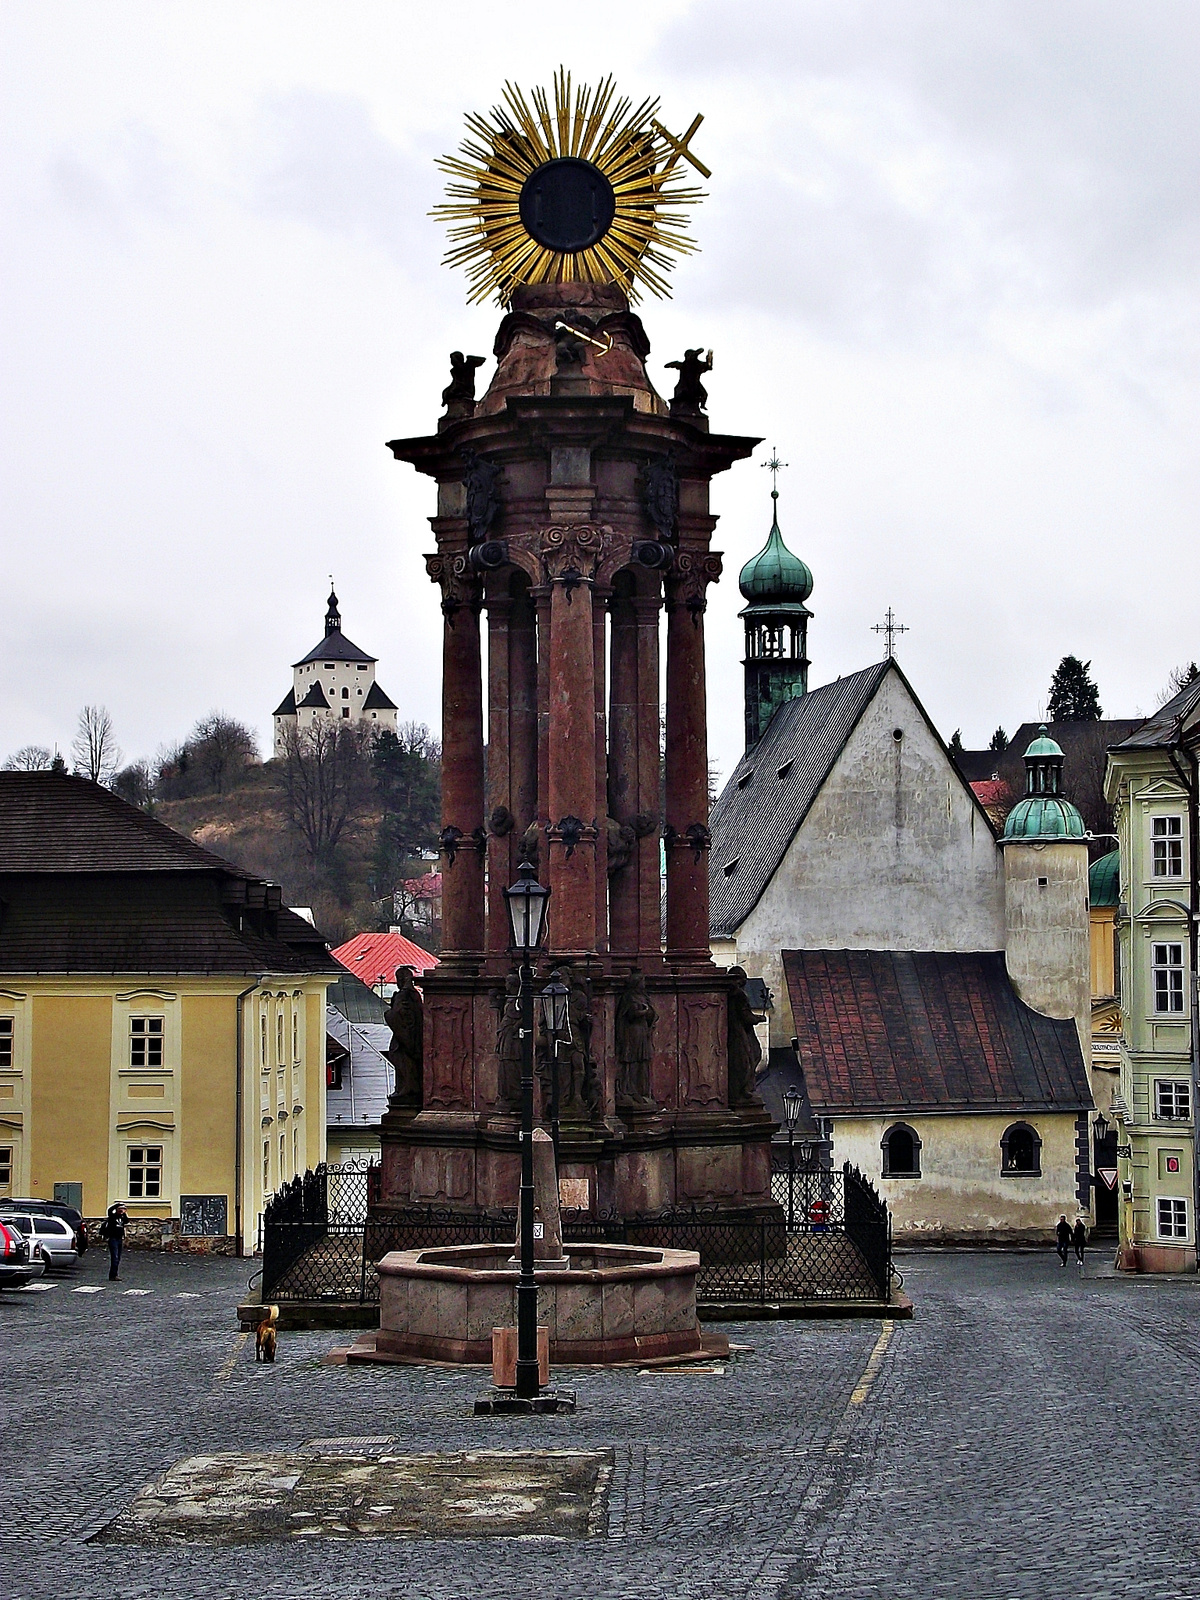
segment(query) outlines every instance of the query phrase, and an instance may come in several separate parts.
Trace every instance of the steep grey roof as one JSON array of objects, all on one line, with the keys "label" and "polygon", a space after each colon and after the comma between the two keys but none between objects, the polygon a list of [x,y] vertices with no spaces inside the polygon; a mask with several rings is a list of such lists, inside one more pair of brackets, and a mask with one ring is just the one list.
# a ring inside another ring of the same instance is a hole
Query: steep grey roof
[{"label": "steep grey roof", "polygon": [[383,1055],[391,1041],[391,1030],[382,1023],[350,1022],[332,1003],[327,1003],[326,1030],[349,1054],[349,1061],[343,1071],[341,1089],[327,1089],[327,1127],[378,1127],[394,1083],[394,1071]]},{"label": "steep grey roof", "polygon": [[1195,722],[1195,714],[1200,707],[1200,678],[1185,687],[1120,743],[1112,747],[1121,750],[1157,748],[1177,743],[1185,729]]},{"label": "steep grey roof", "polygon": [[289,715],[295,715],[297,708],[295,697],[294,688],[291,688],[273,713],[274,716]]},{"label": "steep grey roof", "polygon": [[344,1018],[353,1023],[381,1023],[388,1008],[386,1002],[356,976],[343,968],[337,981],[331,984],[327,990],[327,1005],[336,1008]]},{"label": "steep grey roof", "polygon": [[373,683],[369,689],[364,700],[364,709],[376,710],[381,709],[396,709],[396,706],[377,683]]},{"label": "steep grey roof", "polygon": [[752,911],[778,867],[812,803],[892,663],[886,660],[814,690],[779,707],[762,738],[744,754],[712,811],[710,867],[711,924],[713,935],[731,935]]},{"label": "steep grey roof", "polygon": [[303,659],[293,665],[298,666],[310,663],[329,661],[345,661],[367,663],[372,663],[378,660],[347,639],[339,629],[327,634]]},{"label": "steep grey roof", "polygon": [[329,702],[324,693],[319,681],[314,681],[304,698],[300,703],[301,707],[328,708]]}]

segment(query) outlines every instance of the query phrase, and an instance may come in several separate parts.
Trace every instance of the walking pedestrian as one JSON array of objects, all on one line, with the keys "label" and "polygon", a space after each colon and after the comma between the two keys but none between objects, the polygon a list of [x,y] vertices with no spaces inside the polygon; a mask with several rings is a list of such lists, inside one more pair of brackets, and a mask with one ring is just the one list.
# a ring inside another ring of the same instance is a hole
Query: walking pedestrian
[{"label": "walking pedestrian", "polygon": [[1057,1253],[1062,1267],[1066,1266],[1073,1237],[1071,1226],[1063,1213],[1060,1218],[1055,1230]]},{"label": "walking pedestrian", "polygon": [[119,1281],[119,1269],[127,1221],[127,1213],[123,1204],[118,1201],[108,1208],[103,1228],[103,1235],[108,1243],[110,1258],[109,1281]]},{"label": "walking pedestrian", "polygon": [[1084,1266],[1087,1241],[1087,1229],[1083,1217],[1077,1219],[1072,1234],[1072,1242],[1077,1263],[1082,1267]]}]

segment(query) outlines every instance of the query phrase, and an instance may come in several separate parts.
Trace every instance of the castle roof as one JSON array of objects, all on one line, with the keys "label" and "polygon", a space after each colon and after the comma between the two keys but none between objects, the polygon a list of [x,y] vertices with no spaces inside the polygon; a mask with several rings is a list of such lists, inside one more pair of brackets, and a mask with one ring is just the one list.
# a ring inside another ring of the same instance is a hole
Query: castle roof
[{"label": "castle roof", "polygon": [[370,655],[346,638],[338,628],[329,633],[304,657],[292,666],[297,667],[308,664],[329,661],[342,662],[373,663],[378,659]]},{"label": "castle roof", "polygon": [[371,685],[364,700],[363,710],[396,710],[395,704],[376,682]]},{"label": "castle roof", "polygon": [[296,715],[297,706],[294,689],[289,689],[284,698],[274,712],[274,716]]},{"label": "castle roof", "polygon": [[319,681],[315,679],[303,700],[299,702],[301,708],[329,709],[329,702]]}]

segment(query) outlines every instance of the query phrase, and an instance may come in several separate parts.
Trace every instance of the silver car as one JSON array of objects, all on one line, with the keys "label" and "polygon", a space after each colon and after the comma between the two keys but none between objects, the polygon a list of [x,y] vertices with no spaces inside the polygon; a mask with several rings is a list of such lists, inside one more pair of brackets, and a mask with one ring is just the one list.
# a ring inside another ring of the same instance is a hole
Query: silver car
[{"label": "silver car", "polygon": [[31,1281],[43,1275],[45,1271],[45,1261],[39,1256],[34,1256],[25,1237],[17,1230],[0,1220],[0,1288],[21,1288]]},{"label": "silver car", "polygon": [[9,1213],[0,1212],[0,1220],[21,1233],[29,1243],[31,1257],[41,1256],[48,1267],[62,1268],[74,1265],[78,1259],[73,1229],[59,1217],[15,1212]]}]

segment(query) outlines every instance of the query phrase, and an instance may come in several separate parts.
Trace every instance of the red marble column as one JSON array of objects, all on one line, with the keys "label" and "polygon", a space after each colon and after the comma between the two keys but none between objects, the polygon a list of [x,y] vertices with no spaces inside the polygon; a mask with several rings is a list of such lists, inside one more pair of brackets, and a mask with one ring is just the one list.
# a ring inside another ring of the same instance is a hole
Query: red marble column
[{"label": "red marble column", "polygon": [[483,832],[484,808],[483,720],[478,592],[454,578],[441,578],[445,619],[443,653],[443,742],[442,797],[443,947],[446,954],[480,953],[485,939]]},{"label": "red marble column", "polygon": [[664,831],[667,848],[667,959],[675,963],[709,960],[710,912],[708,876],[708,769],[705,665],[703,620],[706,584],[720,573],[719,557],[684,554],[677,558],[677,569],[667,580],[666,818]]},{"label": "red marble column", "polygon": [[608,591],[593,585],[592,598],[594,694],[594,790],[591,818],[597,825],[595,849],[595,947],[599,952],[609,949],[608,861],[606,817],[607,813],[607,730],[606,631]]},{"label": "red marble column", "polygon": [[511,877],[515,878],[520,862],[520,841],[530,824],[537,820],[538,774],[538,659],[535,608],[528,586],[519,578],[515,580],[513,608],[509,625],[510,785],[510,808],[515,819],[510,860]]},{"label": "red marble column", "polygon": [[[618,576],[619,589],[611,603],[611,684],[608,763],[608,807],[612,818],[629,827],[638,809],[638,643],[637,620],[631,595],[632,576],[626,572]],[[610,947],[614,955],[632,957],[638,952],[639,864],[636,856],[611,878],[609,888]]]},{"label": "red marble column", "polygon": [[579,528],[554,529],[548,534],[544,554],[551,582],[549,658],[548,797],[549,827],[550,943],[556,953],[587,954],[596,948],[596,855],[595,688],[592,580],[599,534],[585,525]]},{"label": "red marble column", "polygon": [[654,576],[652,593],[635,595],[633,602],[637,628],[637,746],[639,754],[637,819],[634,823],[640,835],[637,842],[638,908],[638,947],[641,965],[645,967],[662,962],[662,892],[660,850],[661,769],[660,628],[661,599],[658,578]]},{"label": "red marble column", "polygon": [[488,717],[487,801],[488,821],[487,924],[487,949],[492,955],[506,951],[508,943],[508,921],[502,889],[510,882],[510,832],[505,832],[502,817],[510,814],[511,783],[510,704],[510,622],[513,606],[507,573],[489,575],[486,597],[488,632]]}]

